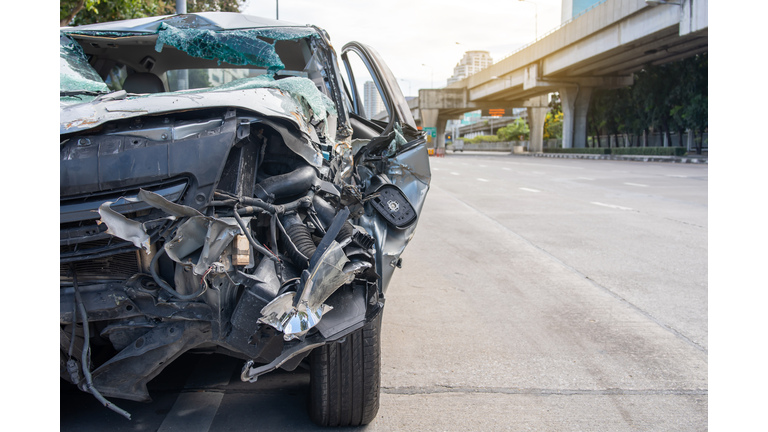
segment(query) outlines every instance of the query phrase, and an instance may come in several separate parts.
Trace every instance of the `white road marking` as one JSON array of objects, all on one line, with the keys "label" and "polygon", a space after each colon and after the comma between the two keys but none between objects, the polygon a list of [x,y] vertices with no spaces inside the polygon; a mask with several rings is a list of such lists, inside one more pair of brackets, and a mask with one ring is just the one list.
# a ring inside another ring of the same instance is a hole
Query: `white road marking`
[{"label": "white road marking", "polygon": [[549,167],[557,167],[573,169],[584,169],[583,167],[565,166],[562,165],[548,164],[528,163],[514,162],[505,162],[507,163],[516,164],[527,165],[531,165]]},{"label": "white road marking", "polygon": [[481,167],[487,167],[487,165],[478,165]]},{"label": "white road marking", "polygon": [[578,179],[587,180],[595,180],[594,178],[580,177],[578,177]]},{"label": "white road marking", "polygon": [[544,174],[546,173],[535,171],[534,171],[531,173],[538,174]]},{"label": "white road marking", "polygon": [[503,167],[502,169],[509,171],[511,171],[511,168]]},{"label": "white road marking", "polygon": [[684,178],[688,178],[688,176],[684,175],[666,175],[669,177]]},{"label": "white road marking", "polygon": [[615,205],[607,204],[596,202],[590,202],[593,204],[597,205],[611,208],[615,209],[624,210],[632,210],[634,209],[626,207]]},{"label": "white road marking", "polygon": [[527,188],[526,188],[520,187],[522,188],[518,188],[525,191],[534,192],[541,192],[538,190]]},{"label": "white road marking", "polygon": [[461,175],[459,173],[455,172],[451,172],[452,175]]},{"label": "white road marking", "polygon": [[623,184],[627,185],[641,187],[648,187],[648,185],[632,183],[626,183],[626,182]]},{"label": "white road marking", "polygon": [[438,171],[441,169],[432,167],[431,169],[434,171]]},{"label": "white road marking", "polygon": [[477,180],[484,182],[488,182],[490,180],[488,180],[481,178],[477,178]]}]

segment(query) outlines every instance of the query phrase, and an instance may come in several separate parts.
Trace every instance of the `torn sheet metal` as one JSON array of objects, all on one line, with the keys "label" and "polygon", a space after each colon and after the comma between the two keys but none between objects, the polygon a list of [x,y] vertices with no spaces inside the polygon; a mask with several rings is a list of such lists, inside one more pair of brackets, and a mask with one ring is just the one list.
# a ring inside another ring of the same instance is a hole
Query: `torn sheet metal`
[{"label": "torn sheet metal", "polygon": [[137,247],[144,249],[148,255],[150,252],[150,239],[142,223],[125,218],[123,215],[111,209],[110,206],[113,203],[108,201],[102,204],[98,210],[101,218],[98,222],[99,224],[104,223],[107,225],[107,233],[132,243]]},{"label": "torn sheet metal", "polygon": [[325,313],[331,310],[330,306],[323,304],[339,287],[352,281],[356,273],[370,267],[369,263],[358,264],[346,266],[350,262],[339,243],[332,241],[330,246],[311,270],[303,288],[297,306],[293,307],[296,292],[288,292],[276,298],[261,310],[262,317],[259,321],[283,332],[285,340],[295,339],[300,337],[317,324]]},{"label": "torn sheet metal", "polygon": [[275,329],[284,333],[284,340],[298,339],[318,323],[324,314],[333,308],[326,305],[321,305],[317,308],[311,309],[305,303],[301,303],[294,309],[293,302],[296,292],[287,292],[277,297],[261,310],[262,317],[259,321],[275,328]]},{"label": "torn sheet metal", "polygon": [[[205,216],[193,208],[171,202],[158,194],[141,189],[138,194],[138,200],[146,203],[171,215],[172,218],[188,218],[177,230],[173,239],[165,243],[164,248],[169,258],[178,263],[191,266],[195,275],[203,275],[213,263],[218,261],[221,255],[236,236],[241,233],[240,227],[231,218],[221,219]],[[108,228],[107,233],[131,242],[136,246],[144,249],[149,254],[149,237],[143,224],[126,218],[110,208],[111,202],[106,202],[99,207],[99,212],[102,217],[100,223],[106,223]]]},{"label": "torn sheet metal", "polygon": [[168,200],[160,195],[153,192],[141,189],[137,195],[138,200],[145,202],[155,208],[162,210],[171,215],[178,217],[188,217],[203,216],[200,212],[193,208],[186,206],[174,203]]},{"label": "torn sheet metal", "polygon": [[169,258],[181,264],[192,265],[194,275],[203,275],[213,263],[218,261],[222,253],[232,241],[236,235],[242,232],[237,224],[228,223],[220,219],[204,216],[196,216],[190,218],[179,227],[173,239],[165,243],[164,248]]}]

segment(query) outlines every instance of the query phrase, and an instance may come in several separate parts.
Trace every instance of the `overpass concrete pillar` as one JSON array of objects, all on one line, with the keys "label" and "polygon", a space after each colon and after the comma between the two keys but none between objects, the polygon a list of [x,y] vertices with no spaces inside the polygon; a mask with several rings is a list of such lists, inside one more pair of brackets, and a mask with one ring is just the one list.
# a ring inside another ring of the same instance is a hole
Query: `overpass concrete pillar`
[{"label": "overpass concrete pillar", "polygon": [[563,112],[563,148],[585,148],[587,141],[587,114],[590,101],[594,88],[592,87],[580,86],[582,87],[565,87],[560,89],[560,93]]},{"label": "overpass concrete pillar", "polygon": [[435,147],[438,149],[445,149],[445,135],[447,120],[447,118],[442,116],[438,116],[436,134],[437,134]]},{"label": "overpass concrete pillar", "polygon": [[544,126],[546,115],[549,110],[549,107],[528,107],[527,110],[529,127],[530,129],[529,145],[528,150],[530,152],[539,153],[543,152],[543,144]]},{"label": "overpass concrete pillar", "polygon": [[422,109],[420,112],[422,120],[422,127],[436,127],[436,136],[434,146],[437,149],[445,149],[445,129],[448,117],[440,115],[440,109]]},{"label": "overpass concrete pillar", "polygon": [[[422,127],[426,128],[429,127],[437,127],[439,114],[439,109],[420,109],[420,112],[422,120]],[[435,148],[437,143],[434,143]]]}]

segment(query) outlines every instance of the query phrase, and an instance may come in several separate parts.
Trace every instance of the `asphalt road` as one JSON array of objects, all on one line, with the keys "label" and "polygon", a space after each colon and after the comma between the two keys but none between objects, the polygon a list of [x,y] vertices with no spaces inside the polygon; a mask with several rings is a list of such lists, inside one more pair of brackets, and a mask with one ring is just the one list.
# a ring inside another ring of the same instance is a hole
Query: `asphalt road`
[{"label": "asphalt road", "polygon": [[[679,430],[703,431],[708,428],[707,228],[708,166],[583,160],[553,160],[494,154],[467,154],[432,159],[433,183],[419,226],[387,293],[382,340],[382,404],[376,421],[361,430],[479,431],[492,430],[580,431]],[[61,384],[61,431],[141,430],[145,431],[316,430],[305,411],[309,376],[305,370],[268,374],[252,385],[238,381],[241,362],[220,356],[183,356],[150,384],[153,405],[115,400],[135,417],[129,422],[103,408],[90,396]]]}]

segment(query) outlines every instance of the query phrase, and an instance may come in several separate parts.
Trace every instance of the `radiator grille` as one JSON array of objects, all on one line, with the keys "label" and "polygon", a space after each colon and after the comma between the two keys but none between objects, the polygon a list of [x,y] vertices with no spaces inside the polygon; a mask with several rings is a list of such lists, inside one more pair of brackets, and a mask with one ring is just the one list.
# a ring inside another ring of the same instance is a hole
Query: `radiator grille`
[{"label": "radiator grille", "polygon": [[[120,253],[104,257],[81,261],[72,262],[77,273],[78,282],[82,282],[106,280],[121,280],[126,279],[139,272],[139,264],[136,250],[130,252]],[[69,263],[60,263],[60,280],[70,282],[73,280]],[[98,247],[106,245],[108,240],[89,242],[89,246]],[[61,252],[65,252],[72,246],[61,246]],[[94,243],[101,243],[100,245]]]}]

